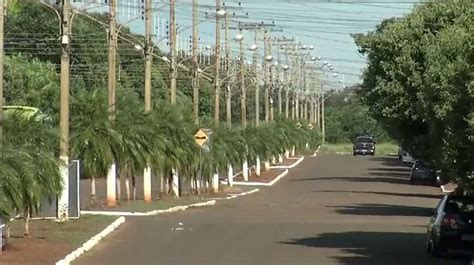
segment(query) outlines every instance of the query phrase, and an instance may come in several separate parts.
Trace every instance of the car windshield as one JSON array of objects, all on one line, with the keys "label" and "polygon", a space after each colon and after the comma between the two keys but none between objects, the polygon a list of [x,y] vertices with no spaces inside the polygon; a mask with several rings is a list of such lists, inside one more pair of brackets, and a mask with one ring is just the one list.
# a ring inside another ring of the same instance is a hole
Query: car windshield
[{"label": "car windshield", "polygon": [[373,138],[367,137],[360,137],[355,140],[359,143],[369,143],[373,142]]}]

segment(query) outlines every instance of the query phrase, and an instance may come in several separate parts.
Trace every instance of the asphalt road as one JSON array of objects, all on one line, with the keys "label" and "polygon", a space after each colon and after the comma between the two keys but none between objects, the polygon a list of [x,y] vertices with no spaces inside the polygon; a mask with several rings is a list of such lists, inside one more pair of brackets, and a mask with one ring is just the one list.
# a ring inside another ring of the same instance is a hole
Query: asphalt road
[{"label": "asphalt road", "polygon": [[400,166],[395,158],[381,157],[360,157],[329,155],[321,155],[316,158],[308,158],[298,167],[292,170],[286,178],[273,187],[265,189],[256,194],[230,201],[220,201],[215,207],[192,210],[180,213],[153,217],[132,219],[111,236],[77,261],[73,265],[122,265],[136,264],[181,265],[277,265],[300,264],[323,265],[347,264],[392,265],[439,265],[470,264],[466,259],[432,259],[425,254],[425,235],[427,219],[440,196],[439,189],[420,185],[412,186],[408,184],[408,168]]}]

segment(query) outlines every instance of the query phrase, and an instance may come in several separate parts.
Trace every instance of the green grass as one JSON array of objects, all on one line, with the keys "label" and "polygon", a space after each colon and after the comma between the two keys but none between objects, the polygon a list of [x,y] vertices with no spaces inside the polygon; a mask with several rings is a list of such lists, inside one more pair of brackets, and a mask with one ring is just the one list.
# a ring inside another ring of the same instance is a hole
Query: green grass
[{"label": "green grass", "polygon": [[[68,222],[59,223],[54,220],[30,220],[30,232],[32,237],[56,242],[69,244],[74,247],[78,247],[112,223],[118,217],[112,216],[103,216],[83,215],[80,219],[67,221]],[[23,237],[24,227],[24,223],[22,219],[12,221],[11,225],[12,239],[13,240]]]},{"label": "green grass", "polygon": [[[351,143],[344,143],[340,144],[326,144],[322,145],[320,151],[324,153],[348,153],[352,154],[353,149],[353,144]],[[381,144],[376,144],[376,155],[393,155],[397,154],[398,150],[398,146],[396,144],[390,143],[379,143]]]}]

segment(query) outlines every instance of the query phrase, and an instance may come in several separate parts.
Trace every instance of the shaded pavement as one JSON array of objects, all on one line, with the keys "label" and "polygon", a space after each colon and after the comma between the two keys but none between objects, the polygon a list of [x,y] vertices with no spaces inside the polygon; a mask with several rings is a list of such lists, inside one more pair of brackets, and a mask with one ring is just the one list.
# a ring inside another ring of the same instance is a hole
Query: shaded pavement
[{"label": "shaded pavement", "polygon": [[289,264],[333,265],[338,264],[440,265],[469,264],[466,259],[433,259],[425,254],[425,233],[428,216],[440,197],[439,189],[433,187],[408,184],[408,170],[391,157],[360,157],[329,155],[321,155],[316,158],[308,158],[277,185],[250,196],[230,201],[221,201],[212,208],[195,209],[180,213],[146,218],[130,219],[119,230],[73,264],[96,265],[143,264],[186,265]]}]

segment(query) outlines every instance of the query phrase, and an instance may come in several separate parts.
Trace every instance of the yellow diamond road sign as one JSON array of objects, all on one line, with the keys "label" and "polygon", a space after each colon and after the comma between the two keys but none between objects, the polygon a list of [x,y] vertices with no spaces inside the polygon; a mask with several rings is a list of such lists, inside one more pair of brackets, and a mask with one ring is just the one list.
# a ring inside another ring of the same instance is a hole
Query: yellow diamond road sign
[{"label": "yellow diamond road sign", "polygon": [[194,135],[196,143],[200,146],[203,146],[207,142],[209,138],[207,134],[201,129],[198,131],[197,131],[195,135]]}]

